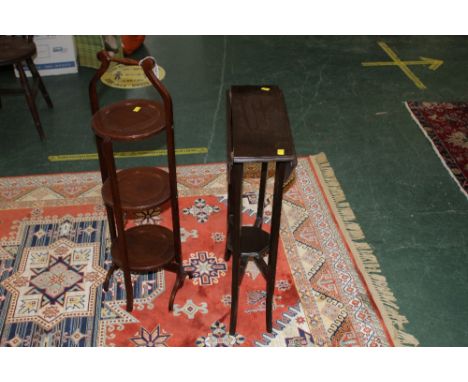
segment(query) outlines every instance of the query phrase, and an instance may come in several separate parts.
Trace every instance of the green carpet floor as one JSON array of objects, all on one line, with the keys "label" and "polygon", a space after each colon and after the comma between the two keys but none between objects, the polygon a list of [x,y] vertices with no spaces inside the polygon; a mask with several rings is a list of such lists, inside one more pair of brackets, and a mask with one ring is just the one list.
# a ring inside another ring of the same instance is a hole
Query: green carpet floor
[{"label": "green carpet floor", "polygon": [[[178,164],[225,161],[225,92],[232,84],[278,84],[284,91],[298,154],[303,155],[325,152],[356,215],[398,301],[401,311],[410,321],[406,328],[425,346],[468,346],[468,203],[403,105],[405,100],[450,101],[467,101],[468,71],[468,38],[439,36],[305,37],[190,36],[186,37],[150,36],[135,56],[153,55],[168,72],[164,82],[173,96],[177,148],[208,147],[208,153],[178,156]],[[87,89],[93,70],[81,67],[78,74],[43,78],[56,107],[50,111],[40,98],[38,103],[47,141],[40,143],[23,97],[3,97],[0,112],[0,176],[98,170],[98,161],[49,162],[48,155],[96,153],[90,126],[90,113]],[[425,56],[443,60],[443,65],[433,72],[423,65],[411,65],[411,70],[428,89],[422,91],[396,66],[362,67],[362,62],[391,60],[377,42],[383,41],[403,60],[415,61]],[[104,103],[117,99],[154,95],[152,88],[124,91],[101,87],[100,94]],[[143,143],[116,146],[118,151],[162,148],[163,140],[156,139]],[[117,161],[121,167],[152,163],[164,164],[163,158],[131,158]],[[0,73],[0,83],[9,82],[12,73],[4,68]]]}]

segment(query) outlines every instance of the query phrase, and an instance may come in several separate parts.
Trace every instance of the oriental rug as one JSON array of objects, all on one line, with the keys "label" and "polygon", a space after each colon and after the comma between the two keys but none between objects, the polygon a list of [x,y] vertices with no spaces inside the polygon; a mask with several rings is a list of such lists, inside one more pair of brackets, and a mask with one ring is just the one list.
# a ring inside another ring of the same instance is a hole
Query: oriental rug
[{"label": "oriental rug", "polygon": [[464,194],[468,197],[468,103],[456,102],[458,103],[452,103],[418,102],[408,101],[406,105],[413,118],[431,143],[442,162],[457,183]]},{"label": "oriental rug", "polygon": [[[273,333],[267,333],[265,326],[265,282],[254,264],[249,264],[241,287],[237,331],[236,336],[229,335],[230,289],[231,262],[224,262],[226,231],[226,169],[224,164],[180,166],[178,172],[184,267],[194,274],[177,294],[173,312],[167,310],[168,299],[175,277],[172,273],[160,272],[133,276],[135,309],[129,314],[125,309],[125,290],[121,271],[114,273],[108,293],[102,290],[102,282],[111,262],[107,223],[100,193],[100,175],[96,172],[0,178],[0,345],[5,346],[54,346],[73,347],[96,346],[370,346],[417,345],[417,340],[403,329],[406,320],[399,312],[395,299],[363,234],[324,154],[299,159],[294,178],[285,188],[281,229],[281,238],[275,289]],[[243,224],[254,222],[259,166],[248,166],[243,187]],[[160,224],[170,227],[170,210],[164,207],[134,216],[127,225]],[[269,183],[266,201],[266,230],[269,223],[271,187]]]}]

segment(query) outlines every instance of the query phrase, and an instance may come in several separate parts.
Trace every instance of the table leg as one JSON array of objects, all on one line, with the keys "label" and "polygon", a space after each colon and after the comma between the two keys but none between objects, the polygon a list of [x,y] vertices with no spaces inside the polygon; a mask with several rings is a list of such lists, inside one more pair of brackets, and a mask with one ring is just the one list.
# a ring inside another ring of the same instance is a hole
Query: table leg
[{"label": "table leg", "polygon": [[[226,240],[225,255],[224,257],[225,261],[229,261],[231,256],[232,242],[231,238],[233,221],[232,212],[233,208],[232,207],[232,202],[234,191],[233,192],[232,174],[232,170],[233,166],[228,163],[227,168],[227,181],[228,185],[227,204],[227,229]],[[231,246],[231,249],[228,247]]]},{"label": "table leg", "polygon": [[257,215],[256,219],[255,224],[256,227],[261,228],[263,223],[264,204],[265,200],[266,183],[267,177],[268,166],[268,162],[263,162],[261,166],[261,173],[259,193],[257,207]]},{"label": "table leg", "polygon": [[243,163],[237,163],[233,165],[231,183],[232,181],[232,208],[233,222],[231,234],[232,252],[233,259],[232,266],[231,306],[230,325],[230,334],[235,336],[236,329],[238,305],[239,289],[240,256],[241,254],[240,242],[241,222],[242,183],[243,171]]},{"label": "table leg", "polygon": [[273,202],[273,206],[271,227],[269,248],[268,269],[267,285],[266,308],[266,321],[267,331],[271,333],[272,331],[272,314],[276,269],[279,235],[281,216],[284,177],[286,162],[277,162],[276,166],[274,187]]}]

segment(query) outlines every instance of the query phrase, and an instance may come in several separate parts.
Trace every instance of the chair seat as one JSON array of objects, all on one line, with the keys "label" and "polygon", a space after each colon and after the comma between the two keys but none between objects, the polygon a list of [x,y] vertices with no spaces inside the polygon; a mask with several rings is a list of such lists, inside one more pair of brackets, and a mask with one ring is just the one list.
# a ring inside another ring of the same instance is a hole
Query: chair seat
[{"label": "chair seat", "polygon": [[33,42],[21,37],[9,36],[0,36],[0,65],[8,65],[18,63],[16,62],[22,61],[32,56],[36,53],[36,47]]},{"label": "chair seat", "polygon": [[92,127],[96,135],[114,140],[120,140],[124,141],[145,139],[161,131],[165,128],[165,117],[163,105],[159,102],[155,101],[140,99],[128,99],[104,107],[95,113],[92,119]]}]

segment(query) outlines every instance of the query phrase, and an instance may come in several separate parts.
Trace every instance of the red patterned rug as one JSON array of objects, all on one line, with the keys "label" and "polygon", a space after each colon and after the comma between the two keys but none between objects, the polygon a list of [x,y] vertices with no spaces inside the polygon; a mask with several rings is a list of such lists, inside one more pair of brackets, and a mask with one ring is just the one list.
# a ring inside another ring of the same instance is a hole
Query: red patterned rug
[{"label": "red patterned rug", "polygon": [[411,101],[406,103],[408,110],[423,132],[429,140],[445,166],[449,171],[452,176],[458,183],[462,191],[468,196],[468,103],[446,103],[424,102],[415,102]]},{"label": "red patterned rug", "polygon": [[[241,287],[237,335],[228,335],[230,304],[230,263],[223,260],[226,235],[226,170],[224,164],[180,166],[178,170],[184,266],[194,272],[194,278],[186,281],[176,298],[173,312],[167,311],[168,297],[175,278],[173,274],[162,272],[134,276],[135,309],[131,314],[125,311],[125,291],[121,273],[114,274],[108,293],[101,290],[104,276],[111,263],[106,219],[100,195],[100,176],[96,173],[84,173],[4,178],[0,180],[0,345],[5,346],[374,346],[417,345],[417,340],[402,329],[406,320],[399,312],[393,295],[380,272],[378,263],[363,235],[324,154],[299,159],[294,182],[289,184],[284,196],[280,246],[274,304],[274,331],[270,334],[265,331],[265,283],[255,264],[249,264]],[[258,166],[247,168],[243,194],[243,220],[252,223],[256,204]],[[169,210],[164,209],[142,213],[127,224],[158,224],[170,226]],[[270,213],[271,183],[267,192],[266,214]]]}]

